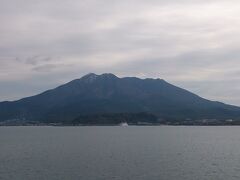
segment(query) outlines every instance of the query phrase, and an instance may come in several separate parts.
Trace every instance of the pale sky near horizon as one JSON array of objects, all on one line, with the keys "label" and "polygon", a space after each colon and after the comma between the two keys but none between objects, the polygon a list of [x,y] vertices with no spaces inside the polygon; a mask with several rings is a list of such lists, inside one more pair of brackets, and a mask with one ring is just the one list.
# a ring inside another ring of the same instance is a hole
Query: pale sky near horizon
[{"label": "pale sky near horizon", "polygon": [[142,78],[160,78],[186,89],[206,98],[240,106],[240,67],[240,0],[234,0],[104,0],[0,0],[0,101],[17,99],[39,93],[80,77],[90,72],[99,74],[107,72],[114,73],[120,77],[127,76],[136,76]]}]

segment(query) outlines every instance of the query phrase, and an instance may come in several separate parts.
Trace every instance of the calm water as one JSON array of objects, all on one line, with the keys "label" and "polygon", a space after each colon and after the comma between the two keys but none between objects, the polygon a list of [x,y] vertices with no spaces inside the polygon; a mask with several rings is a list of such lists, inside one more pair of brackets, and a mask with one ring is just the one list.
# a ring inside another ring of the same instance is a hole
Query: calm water
[{"label": "calm water", "polygon": [[113,180],[198,180],[240,180],[240,127],[162,127],[0,127],[0,180]]}]

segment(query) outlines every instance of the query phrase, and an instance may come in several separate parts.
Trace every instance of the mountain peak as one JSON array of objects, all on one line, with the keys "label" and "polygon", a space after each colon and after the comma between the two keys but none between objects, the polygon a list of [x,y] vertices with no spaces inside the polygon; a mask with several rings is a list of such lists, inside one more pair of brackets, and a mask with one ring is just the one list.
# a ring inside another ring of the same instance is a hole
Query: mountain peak
[{"label": "mountain peak", "polygon": [[111,73],[106,73],[99,75],[98,75],[94,73],[90,73],[86,75],[81,78],[83,80],[86,82],[90,83],[95,81],[95,80],[100,78],[101,79],[114,79],[118,78],[117,76]]},{"label": "mountain peak", "polygon": [[99,75],[97,75],[94,73],[88,73],[88,74],[82,77],[81,79],[87,82],[92,82],[96,80],[98,76]]},{"label": "mountain peak", "polygon": [[81,78],[89,78],[99,76],[94,73],[89,73],[85,75]]},{"label": "mountain peak", "polygon": [[111,73],[103,73],[105,74],[101,74],[100,77],[106,78],[110,78],[108,79],[113,78],[119,78],[117,76]]}]

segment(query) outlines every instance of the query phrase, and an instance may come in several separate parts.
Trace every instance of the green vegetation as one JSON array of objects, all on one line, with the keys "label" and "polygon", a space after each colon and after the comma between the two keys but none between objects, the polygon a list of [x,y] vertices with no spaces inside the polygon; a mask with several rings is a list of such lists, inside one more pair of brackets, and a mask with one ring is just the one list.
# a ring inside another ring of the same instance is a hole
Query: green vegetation
[{"label": "green vegetation", "polygon": [[109,114],[102,114],[88,115],[84,115],[80,116],[72,121],[71,124],[76,125],[117,125],[123,122],[125,122],[129,124],[130,125],[140,125],[155,124],[159,124],[158,118],[155,116],[151,114],[145,113],[113,113]]}]

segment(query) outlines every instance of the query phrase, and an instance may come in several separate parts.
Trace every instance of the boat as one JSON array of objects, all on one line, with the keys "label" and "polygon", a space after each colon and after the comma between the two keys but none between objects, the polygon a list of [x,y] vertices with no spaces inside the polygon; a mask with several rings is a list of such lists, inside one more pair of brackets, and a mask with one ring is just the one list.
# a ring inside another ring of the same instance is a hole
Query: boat
[{"label": "boat", "polygon": [[119,126],[126,127],[128,126],[128,123],[127,122],[123,122],[119,124]]}]

